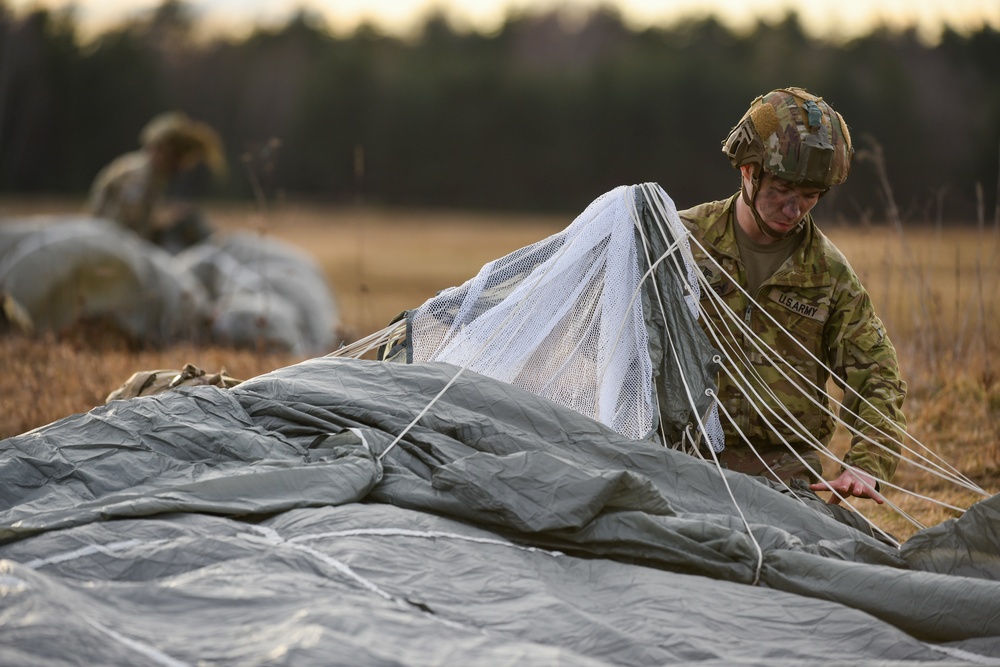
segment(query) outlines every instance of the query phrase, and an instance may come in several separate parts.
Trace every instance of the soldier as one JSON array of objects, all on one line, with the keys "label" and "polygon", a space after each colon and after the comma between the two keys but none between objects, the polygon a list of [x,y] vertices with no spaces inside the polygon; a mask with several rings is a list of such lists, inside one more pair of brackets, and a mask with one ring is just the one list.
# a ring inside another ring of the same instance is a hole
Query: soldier
[{"label": "soldier", "polygon": [[[712,289],[749,327],[808,380],[771,361],[715,309],[702,298],[709,321],[721,337],[713,341],[728,357],[727,365],[745,377],[737,383],[725,372],[719,376],[719,398],[735,424],[723,419],[727,445],[720,458],[729,468],[770,478],[777,477],[799,491],[833,491],[830,504],[852,495],[882,503],[878,482],[892,479],[906,422],[902,410],[906,387],[899,374],[896,354],[862,284],[842,254],[819,230],[810,213],[822,195],[846,179],[853,151],[846,122],[826,101],[799,88],[777,89],[755,100],[725,141],[722,149],[741,176],[741,191],[726,200],[706,203],[679,213],[682,220],[715,261],[696,248],[695,256]],[[825,390],[831,368],[836,382],[845,392],[841,417],[851,429],[854,440],[833,480],[821,481],[822,459],[797,431],[804,429],[825,446],[831,441],[836,421],[816,404],[830,405]]]},{"label": "soldier", "polygon": [[167,187],[180,174],[204,163],[216,174],[225,170],[225,163],[218,136],[212,128],[179,112],[169,112],[157,116],[148,123],[140,134],[141,150],[121,155],[100,171],[92,186],[90,209],[94,215],[114,220],[145,238],[174,252],[205,239],[211,234],[211,228],[200,213],[188,204],[169,208],[164,204]]}]

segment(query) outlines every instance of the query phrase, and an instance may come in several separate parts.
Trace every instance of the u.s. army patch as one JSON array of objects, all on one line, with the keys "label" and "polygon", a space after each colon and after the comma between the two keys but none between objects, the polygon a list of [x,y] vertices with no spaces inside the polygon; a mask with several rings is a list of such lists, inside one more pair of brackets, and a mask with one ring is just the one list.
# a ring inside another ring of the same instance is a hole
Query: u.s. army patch
[{"label": "u.s. army patch", "polygon": [[769,298],[794,312],[810,318],[821,321],[826,321],[828,314],[828,310],[821,304],[810,303],[802,300],[799,296],[791,292],[786,292],[782,291],[777,288],[772,288],[769,294]]}]

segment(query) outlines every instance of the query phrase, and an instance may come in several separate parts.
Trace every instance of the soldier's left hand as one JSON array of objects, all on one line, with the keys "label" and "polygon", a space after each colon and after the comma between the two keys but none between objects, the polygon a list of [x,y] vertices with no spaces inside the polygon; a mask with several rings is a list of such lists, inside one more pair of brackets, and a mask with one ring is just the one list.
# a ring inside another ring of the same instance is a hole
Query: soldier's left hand
[{"label": "soldier's left hand", "polygon": [[828,504],[839,504],[844,499],[848,497],[868,498],[873,500],[878,504],[884,504],[884,499],[875,491],[876,485],[875,478],[858,470],[845,470],[833,481],[823,481],[810,485],[810,489],[817,491],[834,491],[828,500]]}]

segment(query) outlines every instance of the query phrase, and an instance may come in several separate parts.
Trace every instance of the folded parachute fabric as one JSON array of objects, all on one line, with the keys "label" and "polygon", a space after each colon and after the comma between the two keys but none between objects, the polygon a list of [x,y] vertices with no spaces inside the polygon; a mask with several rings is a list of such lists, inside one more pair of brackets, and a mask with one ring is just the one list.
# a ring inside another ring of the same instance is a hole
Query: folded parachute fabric
[{"label": "folded parachute fabric", "polygon": [[[973,529],[997,514],[998,496],[979,504],[946,535],[921,533],[897,551],[741,474],[725,472],[732,498],[715,468],[681,452],[630,439],[562,405],[470,371],[462,374],[428,407],[458,370],[445,362],[400,365],[322,357],[245,381],[230,389],[201,385],[109,404],[0,442],[0,586],[4,595],[0,661],[9,664],[248,664],[281,661],[298,665],[436,664],[621,665],[703,664],[794,665],[836,659],[857,664],[989,664],[1000,655],[1000,586],[983,555],[975,578],[947,572],[956,548],[978,555],[997,540]],[[751,541],[733,503],[734,497],[754,534]]]},{"label": "folded parachute fabric", "polygon": [[297,354],[322,354],[336,347],[337,304],[323,274],[311,257],[279,240],[252,234],[215,235],[175,256],[108,220],[84,217],[40,216],[6,221],[0,227],[0,315],[27,333],[68,330],[84,321],[101,321],[136,342],[163,344],[190,339],[285,351]]},{"label": "folded parachute fabric", "polygon": [[169,254],[109,221],[91,218],[40,217],[10,221],[0,226],[0,290],[7,304],[6,310],[17,311],[17,326],[33,333],[64,330],[84,320],[101,320],[133,339],[160,343],[195,336],[209,315],[209,301],[203,286],[190,274],[176,271]]}]

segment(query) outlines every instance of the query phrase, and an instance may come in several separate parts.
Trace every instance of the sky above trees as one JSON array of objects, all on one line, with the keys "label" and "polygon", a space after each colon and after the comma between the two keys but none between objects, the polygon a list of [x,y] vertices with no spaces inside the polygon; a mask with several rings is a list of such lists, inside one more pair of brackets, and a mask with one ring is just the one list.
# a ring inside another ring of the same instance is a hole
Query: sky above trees
[{"label": "sky above trees", "polygon": [[[1000,4],[994,0],[883,0],[877,3],[870,0],[814,0],[806,6],[792,0],[773,0],[768,3],[749,3],[742,0],[532,0],[194,0],[190,4],[194,7],[202,25],[210,31],[247,31],[257,25],[284,22],[292,14],[303,9],[323,17],[334,31],[347,33],[366,21],[391,34],[403,35],[421,25],[424,18],[431,12],[443,12],[457,28],[489,32],[498,28],[511,12],[547,11],[556,6],[565,7],[568,21],[572,21],[574,10],[584,10],[598,6],[613,6],[620,11],[624,20],[634,28],[650,25],[666,25],[688,18],[701,18],[711,14],[732,29],[750,28],[758,21],[780,20],[788,11],[797,11],[804,30],[812,36],[835,40],[856,37],[880,26],[897,30],[912,27],[927,41],[935,41],[944,25],[960,32],[979,30],[986,25],[1000,30]],[[99,31],[150,10],[158,4],[157,0],[8,0],[7,4],[19,12],[43,5],[54,8],[74,7],[79,24],[84,30]]]}]

